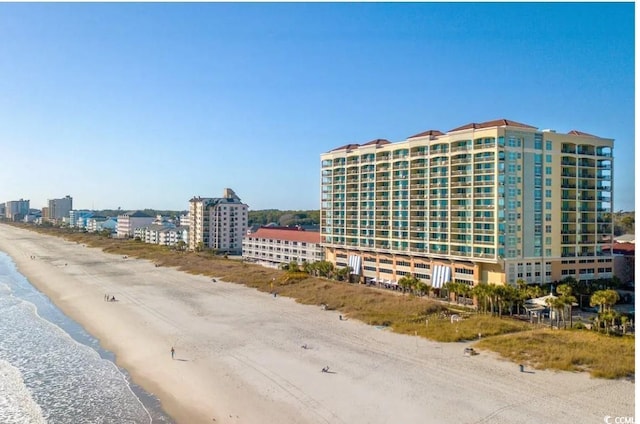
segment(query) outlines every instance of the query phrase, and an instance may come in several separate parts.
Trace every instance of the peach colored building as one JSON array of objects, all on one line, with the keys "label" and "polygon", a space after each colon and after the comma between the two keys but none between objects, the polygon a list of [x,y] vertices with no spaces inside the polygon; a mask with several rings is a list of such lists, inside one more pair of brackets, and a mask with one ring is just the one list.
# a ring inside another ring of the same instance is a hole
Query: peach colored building
[{"label": "peach colored building", "polygon": [[613,172],[613,141],[574,130],[564,134],[505,119],[467,124],[445,132],[429,130],[397,142],[379,139],[363,144],[348,144],[321,155],[321,235],[327,260],[339,266],[351,265],[355,279],[396,281],[404,275],[413,274],[435,287],[454,281],[475,285],[481,283],[515,283],[519,278],[529,283],[548,283],[570,276],[583,281],[612,277],[612,255],[602,247],[612,238]]},{"label": "peach colored building", "polygon": [[235,254],[242,254],[242,239],[247,230],[248,222],[248,205],[244,204],[232,189],[226,188],[221,198],[209,198],[195,197],[190,200],[189,217],[188,246],[190,250],[194,250],[201,246],[208,249]]}]

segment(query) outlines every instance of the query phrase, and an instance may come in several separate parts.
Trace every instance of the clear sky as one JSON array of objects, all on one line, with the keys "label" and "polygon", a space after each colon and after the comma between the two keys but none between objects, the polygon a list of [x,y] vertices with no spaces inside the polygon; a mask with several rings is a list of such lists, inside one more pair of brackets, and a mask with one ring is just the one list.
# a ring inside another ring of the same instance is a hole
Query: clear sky
[{"label": "clear sky", "polygon": [[232,188],[251,209],[319,209],[320,192],[320,154],[347,143],[360,143],[383,137],[395,142],[430,128],[445,131],[469,123],[504,118],[563,133],[575,129],[615,140],[614,210],[634,210],[634,161],[634,3],[350,3],[140,3],[62,4],[0,3],[0,202],[30,198],[32,207],[40,208],[50,199],[72,195],[75,208],[186,209],[191,196],[219,197],[226,186]]}]

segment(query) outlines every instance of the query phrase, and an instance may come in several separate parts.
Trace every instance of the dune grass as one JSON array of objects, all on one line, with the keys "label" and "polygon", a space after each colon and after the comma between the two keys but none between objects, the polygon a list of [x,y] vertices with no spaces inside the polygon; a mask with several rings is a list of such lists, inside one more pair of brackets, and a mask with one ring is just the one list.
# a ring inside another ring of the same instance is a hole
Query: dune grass
[{"label": "dune grass", "polygon": [[[65,238],[71,241],[102,249],[106,252],[150,260],[159,266],[174,267],[182,271],[238,283],[266,292],[276,291],[279,295],[293,298],[299,303],[311,305],[326,305],[328,309],[337,310],[348,319],[356,319],[371,325],[386,327],[397,333],[421,336],[435,341],[448,342],[479,340],[474,346],[494,351],[511,360],[541,369],[546,368],[571,371],[586,371],[599,378],[623,378],[634,374],[634,337],[610,337],[588,331],[536,330],[531,324],[506,317],[498,318],[461,309],[453,310],[451,305],[431,299],[320,278],[310,277],[302,272],[293,274],[203,252],[181,252],[164,247],[131,240],[113,239],[92,234],[77,233],[55,228],[46,228],[16,224],[24,228]],[[457,314],[461,319],[452,321],[451,314]]]},{"label": "dune grass", "polygon": [[608,336],[604,334],[586,330],[564,330],[536,329],[506,336],[498,336],[481,340],[473,346],[482,349],[486,349],[497,352],[503,357],[518,363],[526,364],[537,369],[549,369],[569,371],[587,371],[593,377],[610,379],[625,378],[633,378],[635,371],[635,338],[628,336]]}]

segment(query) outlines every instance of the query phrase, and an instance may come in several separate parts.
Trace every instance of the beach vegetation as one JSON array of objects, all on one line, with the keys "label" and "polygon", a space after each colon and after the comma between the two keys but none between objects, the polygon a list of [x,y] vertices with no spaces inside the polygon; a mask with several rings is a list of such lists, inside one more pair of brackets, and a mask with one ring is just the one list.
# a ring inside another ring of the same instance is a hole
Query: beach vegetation
[{"label": "beach vegetation", "polygon": [[626,336],[613,337],[591,331],[577,330],[560,331],[549,329],[535,329],[511,334],[482,339],[474,344],[475,349],[495,351],[504,358],[527,365],[536,369],[551,369],[567,371],[582,371],[589,372],[592,377],[613,379],[624,378],[633,378],[635,371],[635,338]]},{"label": "beach vegetation", "polygon": [[[137,242],[133,240],[102,237],[98,234],[55,228],[11,224],[48,234],[60,236],[75,242],[102,249],[108,253],[149,260],[158,266],[173,267],[184,272],[242,284],[267,293],[276,292],[281,296],[291,297],[301,304],[315,305],[327,310],[337,310],[347,319],[357,319],[367,324],[399,333],[423,337],[442,342],[474,341],[478,349],[495,351],[506,358],[536,367],[572,371],[588,371],[595,377],[612,378],[626,377],[633,374],[634,352],[634,337],[625,334],[630,320],[614,313],[612,307],[616,302],[617,292],[611,290],[595,291],[591,297],[591,304],[599,307],[600,313],[591,324],[582,323],[574,329],[555,331],[541,329],[540,325],[509,316],[526,298],[539,297],[542,292],[540,287],[521,284],[508,288],[491,284],[481,284],[471,288],[450,283],[445,290],[454,295],[454,299],[475,298],[476,307],[472,308],[424,295],[437,290],[410,275],[401,283],[402,291],[394,291],[337,281],[335,276],[345,272],[348,278],[348,268],[337,269],[328,261],[288,265],[287,270],[268,268],[234,259],[227,259],[203,251],[189,252],[182,249]],[[574,301],[572,285],[568,283],[569,288],[558,286],[559,304],[549,305],[563,312]],[[603,334],[585,328],[604,329]]]}]

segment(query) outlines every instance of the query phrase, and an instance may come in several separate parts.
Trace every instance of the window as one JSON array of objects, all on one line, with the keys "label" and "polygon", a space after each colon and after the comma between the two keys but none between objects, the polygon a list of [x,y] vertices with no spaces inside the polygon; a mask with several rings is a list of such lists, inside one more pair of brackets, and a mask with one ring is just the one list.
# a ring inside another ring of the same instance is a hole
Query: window
[{"label": "window", "polygon": [[545,157],[545,162],[547,163],[551,163],[552,161],[552,155],[548,154]]},{"label": "window", "polygon": [[545,167],[545,174],[547,175],[551,175],[552,173],[552,167]]},{"label": "window", "polygon": [[534,149],[542,149],[542,141],[540,136],[538,135],[535,136],[534,145]]},{"label": "window", "polygon": [[545,150],[552,150],[552,141],[550,140],[546,140],[545,145]]}]

